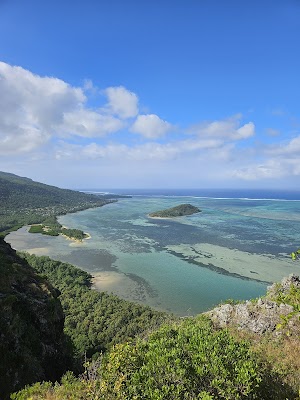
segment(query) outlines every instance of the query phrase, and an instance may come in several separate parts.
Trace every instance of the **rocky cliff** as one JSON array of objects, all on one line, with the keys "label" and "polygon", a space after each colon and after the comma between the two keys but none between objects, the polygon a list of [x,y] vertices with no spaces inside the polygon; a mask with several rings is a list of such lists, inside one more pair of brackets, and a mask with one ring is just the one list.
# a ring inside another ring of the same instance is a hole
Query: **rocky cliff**
[{"label": "rocky cliff", "polygon": [[224,327],[230,326],[242,330],[246,330],[258,334],[262,334],[267,332],[272,333],[277,336],[281,335],[284,331],[286,332],[299,334],[300,300],[300,277],[295,275],[291,275],[283,279],[281,283],[274,284],[268,288],[266,296],[260,298],[255,300],[251,300],[238,304],[223,304],[206,313],[218,327]]},{"label": "rocky cliff", "polygon": [[59,379],[65,370],[66,364],[65,340],[63,332],[64,317],[59,298],[59,291],[55,289],[43,278],[38,276],[26,261],[17,256],[16,252],[2,239],[0,239],[0,362],[0,399],[7,399],[10,392],[17,390],[26,384],[38,381]]}]

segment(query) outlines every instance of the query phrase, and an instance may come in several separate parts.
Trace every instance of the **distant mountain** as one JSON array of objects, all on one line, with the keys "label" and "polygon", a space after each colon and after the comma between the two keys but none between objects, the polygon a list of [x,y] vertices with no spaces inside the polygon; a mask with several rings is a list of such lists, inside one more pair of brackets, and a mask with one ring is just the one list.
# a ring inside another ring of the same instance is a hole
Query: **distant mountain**
[{"label": "distant mountain", "polygon": [[201,212],[202,211],[198,208],[190,204],[182,204],[171,208],[159,211],[149,214],[150,217],[166,218],[170,218],[184,216],[191,215],[195,213]]},{"label": "distant mountain", "polygon": [[66,189],[62,189],[34,181],[28,178],[18,176],[10,173],[0,172],[0,232],[16,228],[25,224],[40,223],[47,217],[65,214],[65,213],[74,212],[92,207],[98,207],[113,201],[109,199],[104,199],[99,196]]}]

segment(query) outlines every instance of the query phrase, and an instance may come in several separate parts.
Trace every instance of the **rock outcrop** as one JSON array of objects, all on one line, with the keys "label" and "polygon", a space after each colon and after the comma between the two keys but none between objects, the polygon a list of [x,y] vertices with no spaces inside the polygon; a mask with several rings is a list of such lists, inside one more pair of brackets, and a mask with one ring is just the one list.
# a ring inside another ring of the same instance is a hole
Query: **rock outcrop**
[{"label": "rock outcrop", "polygon": [[295,327],[298,323],[300,314],[299,309],[299,304],[294,304],[289,295],[292,291],[300,293],[300,277],[291,274],[288,278],[284,278],[280,284],[274,284],[268,288],[267,295],[256,300],[252,300],[237,304],[223,304],[206,313],[212,320],[216,326],[222,327],[226,327],[230,326],[249,331],[258,334],[262,334],[266,332],[272,332],[276,335],[280,335],[285,330],[292,332]]},{"label": "rock outcrop", "polygon": [[17,390],[27,384],[38,381],[59,379],[66,367],[66,361],[65,340],[63,332],[64,316],[59,299],[59,291],[51,286],[45,279],[37,275],[27,262],[18,256],[14,250],[2,239],[0,239],[0,356],[0,399],[6,399],[12,391]]}]

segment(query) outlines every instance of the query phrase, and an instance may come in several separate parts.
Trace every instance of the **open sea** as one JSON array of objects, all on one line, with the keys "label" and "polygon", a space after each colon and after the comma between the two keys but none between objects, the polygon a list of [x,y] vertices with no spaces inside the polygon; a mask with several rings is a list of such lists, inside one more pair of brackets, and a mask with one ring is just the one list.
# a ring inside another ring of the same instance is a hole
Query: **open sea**
[{"label": "open sea", "polygon": [[[300,247],[300,192],[256,190],[123,190],[87,189],[86,192],[124,194],[132,196],[105,206],[59,217],[59,222],[67,227],[82,229],[92,237],[80,243],[63,238],[28,233],[28,226],[8,235],[6,239],[14,248],[72,263],[94,275],[94,288],[114,293],[125,299],[149,305],[157,309],[174,312],[179,315],[193,315],[209,309],[227,299],[250,299],[264,294],[269,284],[293,273],[300,275],[300,261],[291,261],[290,253]],[[149,213],[178,205],[188,203],[200,208],[202,212],[194,215],[172,219],[152,219],[148,217]]]}]

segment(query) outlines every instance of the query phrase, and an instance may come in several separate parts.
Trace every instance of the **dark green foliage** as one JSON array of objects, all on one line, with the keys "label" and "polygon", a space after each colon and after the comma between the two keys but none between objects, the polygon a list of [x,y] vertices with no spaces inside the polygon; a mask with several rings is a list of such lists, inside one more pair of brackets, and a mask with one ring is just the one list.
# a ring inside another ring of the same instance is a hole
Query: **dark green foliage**
[{"label": "dark green foliage", "polygon": [[70,238],[78,240],[82,240],[87,236],[83,231],[78,229],[74,229],[62,228],[61,231],[62,234]]},{"label": "dark green foliage", "polygon": [[11,397],[12,400],[41,400],[45,399],[54,400],[99,400],[104,398],[99,397],[99,393],[100,381],[91,381],[76,378],[71,372],[67,372],[62,379],[61,384],[56,382],[54,385],[49,382],[39,382],[31,386],[27,386],[18,393],[14,393]]},{"label": "dark green foliage", "polygon": [[178,206],[177,206],[164,210],[159,211],[149,214],[150,218],[151,217],[170,218],[175,217],[191,215],[195,213],[201,212],[202,211],[198,208],[190,204],[183,204]]},{"label": "dark green foliage", "polygon": [[237,342],[224,330],[214,331],[210,321],[202,317],[187,319],[179,324],[168,324],[152,334],[147,340],[139,340],[134,344],[125,344],[117,345],[104,360],[102,371],[103,398],[122,399],[202,399],[262,399],[260,389],[263,378],[263,372],[252,354],[246,342]]},{"label": "dark green foliage", "polygon": [[58,236],[60,233],[70,238],[78,240],[82,240],[88,236],[83,232],[84,231],[78,229],[74,229],[62,228],[62,225],[58,223],[55,217],[54,216],[54,221],[52,224],[51,221],[46,226],[45,224],[33,225],[29,228],[29,233],[40,233],[46,235],[54,236]]},{"label": "dark green foliage", "polygon": [[40,233],[45,235],[54,236],[58,236],[60,232],[60,229],[46,227],[45,225],[40,224],[38,225],[32,225],[29,230],[29,233]]},{"label": "dark green foliage", "polygon": [[145,339],[138,338],[133,342],[115,345],[96,365],[96,371],[91,364],[86,374],[76,379],[72,374],[66,374],[61,384],[49,385],[49,383],[37,384],[26,388],[12,397],[15,400],[35,400],[49,398],[57,400],[74,399],[121,400],[129,399],[142,400],[214,400],[218,399],[229,400],[276,400],[295,399],[295,395],[283,390],[284,386],[277,388],[278,382],[269,373],[268,369],[260,364],[245,341],[237,341],[225,330],[216,331],[209,320],[203,317],[185,319],[180,322],[167,324],[151,334]]},{"label": "dark green foliage", "polygon": [[21,177],[8,173],[0,172],[0,232],[6,233],[8,231],[17,229],[24,225],[28,225],[42,223],[51,225],[50,220],[56,216],[78,211],[93,207],[99,207],[115,200],[104,199],[98,196],[55,187],[32,181],[31,179]]},{"label": "dark green foliage", "polygon": [[44,233],[43,229],[43,225],[39,224],[40,225],[32,225],[29,230],[29,233]]},{"label": "dark green foliage", "polygon": [[92,276],[89,274],[69,264],[52,260],[47,257],[40,257],[26,254],[25,257],[29,264],[40,274],[46,275],[51,283],[61,291],[60,299],[65,315],[65,332],[71,339],[74,345],[75,357],[80,361],[85,353],[89,358],[101,352],[105,351],[114,344],[123,342],[147,330],[153,329],[160,325],[168,317],[163,313],[155,311],[150,308],[123,300],[114,295],[96,291],[90,289]]},{"label": "dark green foliage", "polygon": [[67,361],[65,349],[65,338],[63,333],[64,315],[58,298],[59,292],[55,289],[43,278],[37,275],[24,259],[19,258],[9,245],[0,239],[0,353],[0,399],[8,398],[9,393],[22,387],[26,384],[45,379],[50,380],[58,379],[65,370]]}]

